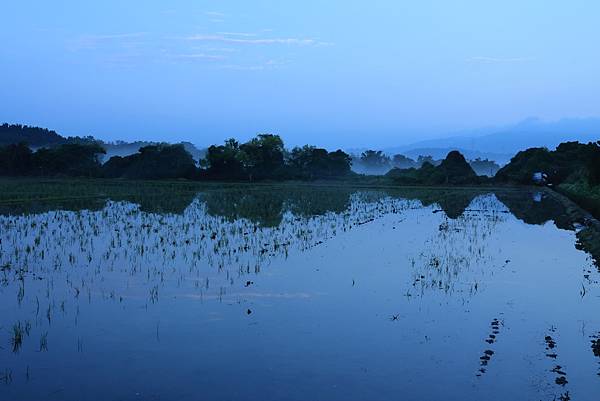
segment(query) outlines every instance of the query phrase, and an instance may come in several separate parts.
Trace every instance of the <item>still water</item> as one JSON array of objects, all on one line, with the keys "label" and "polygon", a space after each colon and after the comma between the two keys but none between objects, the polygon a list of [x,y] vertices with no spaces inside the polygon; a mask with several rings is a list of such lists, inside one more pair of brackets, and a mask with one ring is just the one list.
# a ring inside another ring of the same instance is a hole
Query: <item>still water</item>
[{"label": "still water", "polygon": [[396,191],[274,187],[252,189],[244,187],[202,191],[175,199],[166,195],[159,203],[108,198],[75,207],[40,203],[3,208],[0,217],[0,400],[410,400],[598,400],[600,392],[600,304],[599,272],[587,254],[576,247],[576,231],[558,204],[545,194],[528,191],[479,192],[407,189]]}]

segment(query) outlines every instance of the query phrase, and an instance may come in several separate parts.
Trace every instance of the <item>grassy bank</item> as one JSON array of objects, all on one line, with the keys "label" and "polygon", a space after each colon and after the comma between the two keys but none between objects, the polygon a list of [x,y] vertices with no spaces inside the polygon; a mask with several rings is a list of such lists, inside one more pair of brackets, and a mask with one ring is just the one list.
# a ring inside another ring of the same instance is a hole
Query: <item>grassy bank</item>
[{"label": "grassy bank", "polygon": [[[365,176],[356,178],[314,181],[287,181],[279,182],[275,181],[247,182],[198,181],[182,180],[128,180],[116,179],[28,178],[0,178],[0,203],[13,203],[35,201],[51,201],[102,198],[125,198],[129,196],[174,196],[184,194],[195,193],[199,191],[232,189],[241,187],[248,192],[254,189],[261,190],[268,188],[276,189],[303,188],[313,188],[386,189],[406,190],[411,189],[468,190],[489,190],[498,188],[485,186],[411,186],[407,185],[399,186],[394,181],[382,176]],[[511,187],[500,187],[507,190]]]},{"label": "grassy bank", "polygon": [[[577,233],[578,242],[577,247],[589,253],[592,257],[597,267],[600,269],[600,221],[586,209],[582,208],[580,204],[566,194],[565,193],[564,188],[559,191],[547,190],[548,194],[559,201],[564,205],[566,213],[571,221],[580,223],[581,227]],[[585,202],[590,202],[589,197]]]},{"label": "grassy bank", "polygon": [[600,219],[600,186],[591,186],[586,182],[580,181],[576,183],[564,183],[559,185],[556,190],[568,197],[583,208],[591,213],[595,218]]}]

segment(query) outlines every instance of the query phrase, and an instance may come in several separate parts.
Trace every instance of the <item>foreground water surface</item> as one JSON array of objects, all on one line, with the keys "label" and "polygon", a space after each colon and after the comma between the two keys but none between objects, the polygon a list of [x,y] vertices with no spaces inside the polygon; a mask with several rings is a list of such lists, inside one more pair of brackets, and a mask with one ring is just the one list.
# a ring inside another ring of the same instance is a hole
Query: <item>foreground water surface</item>
[{"label": "foreground water surface", "polygon": [[96,199],[92,204],[71,206],[40,202],[3,206],[0,221],[0,400],[245,400],[596,400],[600,390],[600,294],[597,269],[588,255],[576,246],[577,224],[567,218],[561,206],[546,193],[533,190],[484,192],[468,190],[368,190],[314,187],[296,188],[271,186],[262,188],[232,187],[182,194],[166,194],[146,203],[136,198]]}]

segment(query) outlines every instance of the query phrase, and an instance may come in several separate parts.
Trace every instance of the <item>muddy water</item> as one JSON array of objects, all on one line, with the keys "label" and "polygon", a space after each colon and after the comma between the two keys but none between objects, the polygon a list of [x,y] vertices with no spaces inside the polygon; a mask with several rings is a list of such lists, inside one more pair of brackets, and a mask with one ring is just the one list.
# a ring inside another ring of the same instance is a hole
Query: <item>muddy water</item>
[{"label": "muddy water", "polygon": [[36,205],[35,212],[5,210],[0,217],[0,400],[508,400],[595,400],[600,390],[600,294],[598,271],[587,254],[576,248],[576,233],[560,206],[543,194],[528,192],[472,193],[463,191],[407,190],[400,192],[311,188],[292,191],[274,188],[249,192],[244,189],[196,193],[182,210],[157,210],[121,199],[103,201],[100,207],[70,209]]}]

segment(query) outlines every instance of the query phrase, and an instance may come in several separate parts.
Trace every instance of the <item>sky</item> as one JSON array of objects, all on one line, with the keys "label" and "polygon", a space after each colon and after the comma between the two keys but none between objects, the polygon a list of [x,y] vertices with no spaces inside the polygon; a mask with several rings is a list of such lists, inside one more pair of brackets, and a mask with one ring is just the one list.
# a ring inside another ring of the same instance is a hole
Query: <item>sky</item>
[{"label": "sky", "polygon": [[288,145],[313,144],[326,147],[392,146],[447,135],[463,129],[508,124],[533,116],[547,120],[600,116],[600,2],[596,0],[413,1],[391,0],[276,0],[169,0],[36,1],[7,0],[0,3],[0,121],[49,127],[64,135],[93,135],[101,139],[187,141],[203,146],[235,137],[243,141],[263,132],[280,134]]}]

